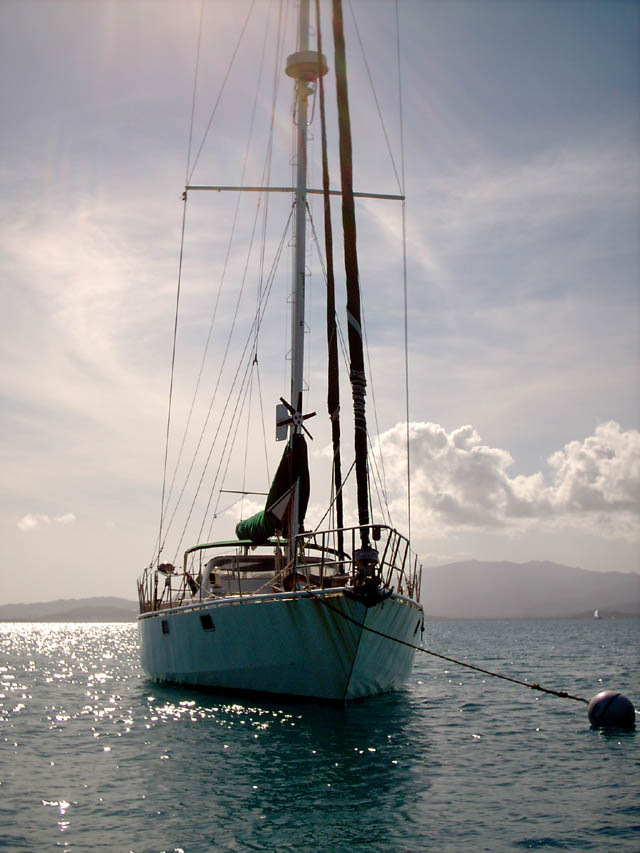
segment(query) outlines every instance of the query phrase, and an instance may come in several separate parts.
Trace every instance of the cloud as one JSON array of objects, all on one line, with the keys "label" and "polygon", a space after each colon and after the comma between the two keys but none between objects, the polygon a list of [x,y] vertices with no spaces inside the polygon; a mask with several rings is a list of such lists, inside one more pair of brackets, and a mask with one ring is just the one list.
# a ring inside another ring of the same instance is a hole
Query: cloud
[{"label": "cloud", "polygon": [[67,513],[51,517],[45,514],[33,514],[29,513],[25,515],[17,522],[17,526],[20,530],[25,532],[33,530],[37,528],[49,525],[52,523],[63,525],[68,525],[76,521],[76,517],[72,512]]},{"label": "cloud", "polygon": [[549,458],[549,464],[555,470],[554,493],[555,505],[566,512],[577,513],[602,512],[637,513],[640,508],[640,433],[636,430],[623,431],[616,422],[610,421],[597,427],[594,434],[582,442],[572,441]]},{"label": "cloud", "polygon": [[[472,425],[463,426],[448,433],[441,425],[430,423],[411,423],[410,442],[412,458],[413,519],[431,535],[444,532],[442,528],[488,530],[501,528],[515,532],[541,526],[556,528],[563,526],[592,530],[595,525],[601,535],[628,540],[638,539],[640,511],[640,431],[624,429],[614,421],[600,424],[593,434],[582,441],[572,441],[549,457],[550,478],[540,473],[510,476],[509,469],[515,461],[506,450],[487,446]],[[404,457],[406,425],[400,423],[380,436],[393,515],[403,514],[405,498],[401,496],[406,476]]]},{"label": "cloud", "polygon": [[34,529],[45,524],[51,523],[49,517],[45,515],[37,515],[27,514],[17,522],[17,526],[20,530],[27,531]]},{"label": "cloud", "polygon": [[54,517],[54,522],[61,524],[66,525],[70,524],[76,521],[76,516],[72,513],[65,513],[65,514]]}]

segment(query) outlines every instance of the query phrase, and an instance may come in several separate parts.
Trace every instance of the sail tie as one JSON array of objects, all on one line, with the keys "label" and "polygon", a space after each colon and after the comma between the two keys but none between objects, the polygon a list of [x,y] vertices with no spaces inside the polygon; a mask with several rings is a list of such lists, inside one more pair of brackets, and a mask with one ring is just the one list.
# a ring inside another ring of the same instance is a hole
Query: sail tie
[{"label": "sail tie", "polygon": [[352,395],[354,415],[354,421],[355,429],[367,432],[365,395],[366,397],[366,377],[364,371],[358,371],[353,368],[350,372],[350,378],[352,389]]},{"label": "sail tie", "polygon": [[362,341],[362,330],[361,325],[358,319],[347,309],[347,319],[349,324],[356,332]]}]

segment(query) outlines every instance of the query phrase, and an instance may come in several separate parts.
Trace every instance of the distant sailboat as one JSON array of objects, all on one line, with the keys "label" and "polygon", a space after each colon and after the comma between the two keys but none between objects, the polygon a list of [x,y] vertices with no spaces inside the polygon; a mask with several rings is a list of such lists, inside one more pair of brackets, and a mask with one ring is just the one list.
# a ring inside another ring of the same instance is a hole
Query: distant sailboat
[{"label": "distant sailboat", "polygon": [[595,610],[594,611],[593,618],[596,619],[602,618],[600,616],[599,610],[597,609]]}]

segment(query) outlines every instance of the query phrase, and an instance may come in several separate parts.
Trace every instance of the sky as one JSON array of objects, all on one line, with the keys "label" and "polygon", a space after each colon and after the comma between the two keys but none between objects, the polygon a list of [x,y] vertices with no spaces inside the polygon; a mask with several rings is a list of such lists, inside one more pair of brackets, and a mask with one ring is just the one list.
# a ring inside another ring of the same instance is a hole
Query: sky
[{"label": "sky", "polygon": [[[412,543],[425,567],[461,560],[548,560],[596,571],[640,571],[640,277],[639,40],[640,4],[615,0],[449,0],[399,0],[401,84],[399,88],[395,4],[389,0],[353,0],[345,6],[356,191],[405,194],[409,356]],[[274,70],[278,2],[257,0],[235,59],[234,50],[251,4],[246,0],[205,0],[189,163],[187,169],[201,0],[3,0],[0,4],[0,285],[2,296],[0,348],[0,597],[4,604],[107,594],[135,598],[137,576],[155,555],[161,502],[172,341],[186,175],[195,183],[291,185],[291,81]],[[196,404],[182,459],[216,457],[232,430],[241,437],[223,472],[175,480],[187,508],[212,496],[203,530],[218,539],[231,535],[237,516],[261,507],[259,495],[239,503],[225,489],[266,491],[282,448],[273,441],[274,406],[287,392],[287,303],[291,263],[288,196],[268,198],[269,233],[263,223],[267,201],[235,194],[189,193],[168,469],[170,482],[201,363],[204,402]],[[393,201],[358,202],[358,237],[369,365],[369,430],[392,521],[408,530],[401,204]],[[308,393],[312,490],[308,521],[315,526],[326,506],[329,433],[325,412],[322,266],[310,237],[307,257]],[[247,397],[227,422],[224,406],[246,333],[233,320],[254,308],[283,234],[284,240]],[[271,172],[266,175],[264,154],[276,77],[278,81]],[[321,186],[319,131],[313,126],[309,184]],[[345,468],[352,454],[347,391],[343,398]],[[295,49],[291,12],[282,11],[285,55]],[[252,260],[264,256],[262,278],[245,270],[253,228]],[[333,65],[327,4],[323,2],[325,53]],[[176,552],[192,543],[175,516]],[[208,120],[232,58],[231,72],[207,133]],[[323,221],[317,198],[310,207],[321,242]],[[226,372],[211,396],[227,346]],[[331,70],[326,78],[328,110],[334,81]],[[245,155],[248,134],[257,144]]]}]

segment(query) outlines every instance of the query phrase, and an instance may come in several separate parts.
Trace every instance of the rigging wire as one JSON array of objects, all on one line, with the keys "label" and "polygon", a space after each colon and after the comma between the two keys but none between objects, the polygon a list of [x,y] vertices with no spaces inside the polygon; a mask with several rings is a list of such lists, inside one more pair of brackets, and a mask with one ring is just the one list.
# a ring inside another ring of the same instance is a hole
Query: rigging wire
[{"label": "rigging wire", "polygon": [[[307,208],[313,241],[315,245],[325,284],[327,286],[327,273],[316,230],[311,210],[307,203]],[[338,335],[338,339],[345,368],[348,368],[348,356],[347,347],[338,314],[336,312],[336,323]]]},{"label": "rigging wire", "polygon": [[179,262],[173,335],[171,366],[170,377],[168,406],[163,469],[163,477],[157,553],[152,557],[151,564],[158,558],[158,563],[163,545],[163,525],[165,513],[165,495],[170,431],[175,367],[176,348],[182,274],[187,200],[185,195],[183,202],[183,208]]},{"label": "rigging wire", "polygon": [[252,0],[251,5],[246,16],[237,42],[230,61],[227,67],[223,81],[216,100],[210,114],[209,120],[191,169],[188,175],[187,181],[187,185],[191,183],[192,178],[216,113],[238,52],[243,39],[248,22],[255,6],[256,0]]},{"label": "rigging wire", "polygon": [[355,466],[355,459],[352,463],[343,480],[340,489],[333,497],[332,501],[322,517],[315,527],[314,532],[315,534],[319,531],[321,526],[331,511],[340,492],[343,491]]},{"label": "rigging wire", "polygon": [[[241,287],[237,297],[235,311],[214,390],[193,456],[170,520],[170,526],[180,504],[195,464],[211,414],[226,362],[246,281],[248,265],[252,250],[260,207],[262,193],[258,198],[251,239],[249,245]],[[189,414],[183,436],[182,443],[174,471],[174,481],[178,469],[191,420],[218,309],[220,298],[226,277],[226,272],[234,237],[242,195],[239,193],[237,200],[220,283],[217,294],[211,321]],[[241,182],[244,182],[254,130],[260,86],[263,70],[268,28],[265,28],[263,47],[246,147],[243,162]],[[170,494],[173,490],[173,482]]]},{"label": "rigging wire", "polygon": [[[196,459],[204,438],[206,427],[209,421],[213,407],[220,385],[224,368],[227,360],[239,310],[239,306],[247,275],[248,257],[247,259],[230,332],[228,336],[222,362],[203,427],[200,434],[196,448],[179,497],[171,517],[171,522],[173,522],[176,512],[181,501],[195,464]],[[239,372],[239,366],[236,371],[234,380],[221,417],[200,478],[180,541],[183,539],[189,521],[219,433],[224,415],[228,408],[230,396]],[[255,317],[240,359],[241,363],[253,337],[255,325],[258,321]],[[253,244],[257,219],[257,211],[254,220],[254,229],[250,240],[249,255]],[[287,225],[291,219],[290,215]]]},{"label": "rigging wire", "polygon": [[[226,275],[238,219],[241,200],[241,195],[239,194],[236,203],[221,275],[204,349],[187,419],[184,429],[181,443],[174,467],[172,480],[167,499],[167,505],[172,496],[176,478],[182,457],[193,415],[202,377],[217,316],[220,301],[226,280]],[[176,509],[180,502],[187,484],[190,472],[189,472],[176,502]]]},{"label": "rigging wire", "polygon": [[410,443],[410,407],[408,308],[407,246],[406,223],[404,127],[400,39],[400,26],[398,0],[395,0],[396,24],[396,44],[398,88],[401,164],[402,225],[403,296],[404,306],[404,350],[405,372],[406,436],[407,481],[407,507],[408,525],[407,530],[409,543],[411,540],[411,466]]},{"label": "rigging wire", "polygon": [[397,72],[398,84],[399,127],[400,139],[401,191],[401,196],[405,196],[405,157],[404,134],[403,99],[402,77],[401,68],[400,20],[398,0],[395,0],[396,34]]},{"label": "rigging wire", "polygon": [[348,3],[361,52],[377,111],[379,119],[387,147],[397,183],[402,194],[404,193],[404,179],[401,183],[384,121],[378,100],[371,72],[361,37],[351,0],[348,0]]},{"label": "rigging wire", "polygon": [[[244,372],[237,395],[235,406],[231,413],[231,418],[222,449],[220,453],[213,483],[210,490],[208,499],[196,539],[201,540],[202,535],[222,466],[226,461],[221,488],[224,484],[230,463],[232,453],[239,430],[240,421],[250,394],[252,373],[251,369],[252,365],[250,357],[246,363]],[[219,433],[218,429],[215,437],[206,463],[204,467],[199,489],[206,472]],[[233,391],[232,387],[221,421],[225,416]],[[220,499],[220,492],[213,515],[217,514],[217,504]]]},{"label": "rigging wire", "polygon": [[[188,183],[195,115],[195,109],[197,94],[197,87],[199,75],[201,43],[202,39],[204,8],[204,0],[201,0],[199,23],[192,95],[192,100],[185,174],[185,187]],[[191,406],[173,472],[171,482],[166,499],[167,508],[172,496],[177,472],[182,456],[195,402],[197,392],[209,343],[209,336],[206,346]],[[186,207],[187,195],[186,189],[183,198]],[[165,508],[164,501],[164,485],[163,488],[163,512]],[[159,548],[163,538],[160,536]]]},{"label": "rigging wire", "polygon": [[[224,281],[237,221],[240,203],[240,196],[236,207],[220,283],[217,294],[206,342],[189,412],[176,461],[168,493],[166,489],[166,476],[168,461],[169,428],[170,412],[168,418],[162,493],[161,528],[172,496],[177,474],[184,449],[207,356]],[[204,11],[204,0],[201,5],[195,64],[191,114],[186,171],[186,181],[187,186],[195,168],[196,162],[189,173],[199,70]],[[230,63],[209,122],[207,133],[211,125],[213,117],[221,98],[253,6],[252,4],[242,30],[241,35]],[[180,252],[178,292],[179,291],[183,264],[187,191],[182,195],[184,204]],[[169,407],[171,405],[175,366],[175,353],[177,333],[178,311],[176,306]],[[191,468],[175,505],[164,535],[166,539],[177,509],[180,503],[190,475]],[[165,543],[161,529],[158,539],[158,559]],[[246,153],[242,173],[244,179],[248,157]],[[197,161],[204,143],[203,139],[196,160]]]},{"label": "rigging wire", "polygon": [[[242,353],[239,362],[232,385],[231,390],[223,411],[222,418],[225,416],[233,390],[236,385],[238,374],[253,335],[254,327],[262,322],[273,286],[275,279],[275,274],[277,270],[285,243],[287,233],[293,213],[293,207],[290,211],[289,217],[285,225],[268,280],[266,289],[263,293],[263,300],[258,313],[255,317]],[[217,474],[211,491],[207,508],[207,513],[217,479]],[[245,371],[245,377],[248,368],[252,363],[251,359],[248,359]],[[242,391],[242,387],[238,394],[238,399],[240,398]],[[217,433],[213,443],[215,444]],[[229,464],[229,459],[227,462],[227,469]],[[218,511],[216,506],[214,511]]]},{"label": "rigging wire", "polygon": [[[368,440],[370,451],[370,459],[374,468],[372,479],[383,518],[390,526],[393,526],[391,512],[388,503],[386,488],[380,475],[378,468],[377,461],[370,434],[368,434]],[[383,457],[380,455],[381,463]],[[386,519],[385,516],[385,508],[386,510]]]},{"label": "rigging wire", "polygon": [[257,377],[257,384],[259,400],[261,419],[262,433],[264,452],[264,456],[266,465],[267,481],[271,482],[269,459],[267,444],[266,431],[263,400],[262,393],[262,387],[260,375],[259,364],[256,359],[255,366]]},{"label": "rigging wire", "polygon": [[[265,260],[269,199],[269,194],[266,192],[263,212],[258,284],[256,298],[256,312],[254,326],[254,340],[250,358],[252,369],[251,380],[253,380],[253,368],[255,368],[259,398],[260,414],[267,478],[270,483],[269,459],[267,447],[266,432],[258,355],[258,341],[264,312],[261,307],[265,284]],[[284,48],[284,31],[286,27],[286,17],[283,25],[283,0],[279,1],[278,11],[276,45],[274,59],[274,72],[272,88],[271,112],[267,146],[262,176],[262,186],[269,186],[271,170],[277,99],[281,80],[280,70]],[[267,278],[269,289],[273,283],[273,278],[279,263],[286,233],[286,227]],[[201,529],[204,527],[222,462],[222,458],[210,494]],[[221,485],[224,485],[230,463],[235,441],[230,446]],[[209,530],[209,534],[217,514],[217,509],[220,499],[219,495],[214,508]],[[250,416],[247,423],[247,437],[249,432]],[[264,45],[267,41],[266,31]]]},{"label": "rigging wire", "polygon": [[203,26],[204,10],[204,0],[201,0],[198,35],[197,42],[192,98],[191,112],[185,174],[185,187],[189,182],[189,176],[190,162],[192,147],[197,90],[200,62],[200,56]]},{"label": "rigging wire", "polygon": [[[263,167],[261,186],[270,186],[273,145],[273,134],[275,122],[275,110],[280,77],[280,66],[282,47],[282,0],[280,1],[276,33],[276,46],[274,64],[270,121],[265,159]],[[264,283],[269,201],[269,193],[265,193],[262,211],[262,221],[258,270],[258,282],[256,292],[256,317],[260,316],[260,305]],[[249,401],[243,470],[243,490],[245,483],[251,421],[252,401],[254,372],[252,368],[250,378]],[[264,64],[266,48],[270,33],[269,25],[266,25],[264,34],[260,64],[260,73],[257,80],[254,107],[254,114],[260,88]],[[251,359],[252,367],[258,365],[258,344],[260,332],[260,321],[255,324]],[[262,430],[265,434],[264,411],[262,405],[262,396],[260,391],[260,409]],[[265,438],[265,458],[267,462],[267,476],[268,474],[268,458]],[[259,205],[262,200],[262,194],[259,194]],[[256,372],[256,378],[259,383],[259,372]],[[268,21],[272,20],[269,14]]]},{"label": "rigging wire", "polygon": [[[367,432],[368,443],[371,450],[370,457],[375,470],[374,483],[383,518],[385,517],[385,505],[387,522],[392,525],[392,519],[387,497],[386,482],[385,476],[380,476],[377,460],[374,451],[370,433]],[[327,284],[327,274],[313,218],[309,207],[307,207],[310,221],[311,232],[324,279]],[[348,357],[346,345],[338,316],[336,314],[336,322],[339,342],[344,365],[348,369]],[[379,437],[380,430],[378,424],[377,414],[368,346],[366,348],[372,394],[372,403]],[[381,446],[378,452],[382,466],[384,462]],[[366,329],[363,322],[363,327],[366,343]],[[323,522],[328,513],[325,514],[322,519]],[[381,492],[383,500],[379,497]],[[334,495],[331,506],[335,500]],[[377,487],[380,483],[380,491]]]},{"label": "rigging wire", "polygon": [[[209,463],[224,421],[235,386],[235,384],[240,368],[240,364],[235,377],[221,416],[204,465],[184,524],[180,538],[176,547],[174,562],[177,558],[194,510],[206,473]],[[247,364],[240,388],[240,395],[244,390],[245,380],[250,364]],[[232,422],[227,432],[227,439],[223,448],[223,452],[227,445],[237,406],[232,414]],[[241,359],[241,364],[244,359],[250,339],[248,340],[243,351]],[[216,479],[222,463],[222,453],[216,474]],[[208,513],[209,505],[208,502],[205,513]],[[200,529],[200,534],[204,526],[204,520]]]},{"label": "rigging wire", "polygon": [[[285,241],[287,232],[291,221],[293,208],[285,225],[274,263],[272,267],[272,274],[265,292],[262,305],[260,307],[261,313],[254,318],[243,349],[239,359],[237,368],[214,436],[211,443],[208,455],[189,510],[176,550],[176,556],[179,551],[189,523],[215,446],[235,388],[241,368],[253,338],[254,329],[256,324],[262,321],[275,276],[275,272]],[[205,513],[208,513],[215,485],[214,481]],[[245,377],[250,364],[249,358],[245,372]],[[222,460],[217,468],[219,473]],[[241,391],[244,386],[244,379],[241,385]]]},{"label": "rigging wire", "polygon": [[[239,430],[241,419],[246,407],[247,401],[250,397],[252,371],[250,358],[247,362],[238,393],[236,405],[231,413],[231,421],[227,430],[225,440],[218,460],[218,464],[208,500],[197,536],[195,541],[201,541],[207,518],[220,473],[225,459],[226,459],[225,474],[227,473],[232,453]],[[210,454],[203,472],[203,479],[206,472],[211,455]],[[223,479],[221,486],[225,484]]]},{"label": "rigging wire", "polygon": [[[243,498],[239,497],[218,511],[218,514],[223,514],[227,512],[239,503]],[[214,514],[213,518],[214,520],[218,517]],[[210,538],[211,530],[209,530],[209,534],[208,538]]]},{"label": "rigging wire", "polygon": [[380,485],[382,491],[389,516],[391,518],[390,510],[388,506],[387,497],[386,474],[384,464],[384,458],[380,438],[380,430],[376,400],[373,379],[373,373],[371,365],[367,334],[365,308],[363,298],[362,307],[362,324],[365,349],[367,358],[369,382],[371,389],[371,397],[377,436],[378,452],[382,474]]},{"label": "rigging wire", "polygon": [[[263,170],[262,186],[270,186],[277,99],[280,87],[282,61],[284,50],[283,0],[280,0],[278,7],[278,17],[276,31],[276,47],[273,74],[271,112],[267,148]],[[258,357],[258,342],[261,326],[257,324],[255,334],[254,355],[260,410],[260,417],[264,449],[264,456],[266,467],[267,481],[271,481],[267,446],[265,418]],[[266,192],[264,206],[259,271],[259,278],[257,296],[257,309],[258,311],[264,284],[267,229],[270,195]]]},{"label": "rigging wire", "polygon": [[[248,455],[251,420],[250,416],[246,418],[245,444],[244,448],[241,486],[243,493],[246,488],[246,479]],[[253,396],[253,382],[254,374],[253,369],[250,370],[247,395],[249,404],[248,411],[251,412],[251,403]],[[242,515],[244,504],[244,495],[241,504],[241,513]],[[252,360],[252,368],[255,364],[255,353]],[[242,408],[244,412],[244,403]]]},{"label": "rigging wire", "polygon": [[[157,554],[154,553],[151,564],[156,560],[156,555],[159,563],[163,542],[163,526],[166,507],[165,500],[171,418],[177,337],[181,285],[183,262],[186,218],[187,197],[185,193],[183,197],[181,236],[176,294],[176,303],[173,334],[171,368],[164,456],[160,519],[158,537]],[[192,95],[192,101],[189,136],[186,164],[186,173],[188,176],[193,132],[197,86],[204,10],[204,0],[202,0],[200,12]],[[173,480],[170,492],[173,486]]]},{"label": "rigging wire", "polygon": [[[233,451],[237,434],[237,425],[234,429],[233,420],[227,433],[227,439],[222,452],[219,457],[218,466],[210,492],[208,502],[203,517],[199,535],[200,538],[206,522],[206,519],[216,486],[221,468],[224,462],[224,469],[216,502],[212,512],[206,540],[210,541],[213,527],[215,521],[221,512],[225,512],[228,510],[219,510],[219,506],[231,461]],[[235,418],[236,413],[239,409],[238,419],[241,417],[244,410],[244,400],[241,387],[237,397],[238,402],[231,418]],[[226,453],[228,438],[233,434],[233,439],[228,453]],[[243,502],[244,494],[231,505],[233,506],[239,502]]]}]

